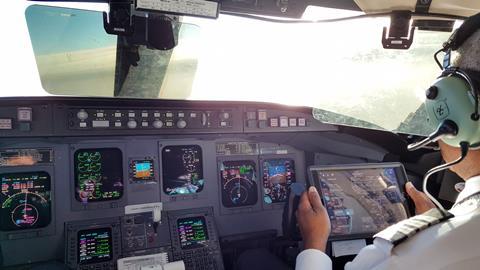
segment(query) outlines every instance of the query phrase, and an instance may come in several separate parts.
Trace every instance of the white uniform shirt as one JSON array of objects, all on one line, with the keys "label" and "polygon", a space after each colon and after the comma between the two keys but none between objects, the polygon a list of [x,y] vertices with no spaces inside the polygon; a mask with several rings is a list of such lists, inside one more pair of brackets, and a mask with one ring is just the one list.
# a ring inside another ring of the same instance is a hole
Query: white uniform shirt
[{"label": "white uniform shirt", "polygon": [[[370,269],[480,269],[480,175],[466,181],[464,190],[459,195],[455,204],[450,211],[455,216],[447,221],[433,226],[422,231],[395,247],[389,242],[377,237],[372,244],[362,249],[353,261],[345,265],[345,270]],[[332,270],[332,260],[324,253],[315,249],[308,249],[301,252],[296,259],[296,270]]]}]

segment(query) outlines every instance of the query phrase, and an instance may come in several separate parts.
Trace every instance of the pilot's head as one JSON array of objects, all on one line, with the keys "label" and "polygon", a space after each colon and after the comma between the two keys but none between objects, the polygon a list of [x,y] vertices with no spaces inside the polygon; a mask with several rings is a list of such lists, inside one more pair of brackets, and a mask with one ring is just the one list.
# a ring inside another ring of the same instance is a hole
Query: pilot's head
[{"label": "pilot's head", "polygon": [[[453,66],[457,67],[463,70],[467,70],[480,72],[480,29],[475,32],[456,50],[457,54],[453,62]],[[461,178],[466,179],[480,174],[480,150],[478,147],[470,149],[465,159],[461,162],[450,169],[459,175]],[[446,143],[442,139],[439,143],[442,155],[446,162],[450,162],[457,159],[461,155],[460,148]],[[480,120],[478,122],[477,130],[480,130]],[[472,78],[475,79],[480,80],[480,78]],[[455,110],[455,108],[451,108],[451,110]]]}]

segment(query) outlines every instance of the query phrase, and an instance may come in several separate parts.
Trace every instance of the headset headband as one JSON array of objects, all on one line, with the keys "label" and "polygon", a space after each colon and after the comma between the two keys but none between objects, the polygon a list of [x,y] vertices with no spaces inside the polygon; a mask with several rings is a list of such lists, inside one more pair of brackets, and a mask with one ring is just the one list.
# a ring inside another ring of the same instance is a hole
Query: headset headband
[{"label": "headset headband", "polygon": [[454,51],[461,47],[465,41],[477,31],[480,27],[480,13],[472,16],[465,20],[463,24],[454,32],[448,40],[443,46],[444,50],[452,50]]}]

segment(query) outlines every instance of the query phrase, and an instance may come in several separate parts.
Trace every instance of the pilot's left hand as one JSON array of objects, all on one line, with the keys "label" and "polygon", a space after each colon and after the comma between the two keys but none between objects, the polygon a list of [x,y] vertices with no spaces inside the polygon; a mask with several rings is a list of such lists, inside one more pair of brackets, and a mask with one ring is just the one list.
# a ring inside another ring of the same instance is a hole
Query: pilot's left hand
[{"label": "pilot's left hand", "polygon": [[296,213],[300,231],[302,235],[305,249],[317,249],[325,252],[326,246],[330,232],[330,220],[327,211],[322,203],[318,192],[315,187],[311,186],[308,191],[303,193],[300,199],[298,209]]}]

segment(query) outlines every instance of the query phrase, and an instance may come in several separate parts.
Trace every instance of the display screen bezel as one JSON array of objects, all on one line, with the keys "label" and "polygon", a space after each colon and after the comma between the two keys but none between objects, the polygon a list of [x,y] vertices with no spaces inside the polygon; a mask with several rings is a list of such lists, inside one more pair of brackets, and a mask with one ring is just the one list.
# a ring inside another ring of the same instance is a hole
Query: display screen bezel
[{"label": "display screen bezel", "polygon": [[[316,187],[320,194],[323,203],[325,204],[324,196],[321,191],[319,180],[314,174],[320,171],[337,171],[378,169],[383,169],[390,168],[394,169],[397,180],[397,183],[400,190],[405,199],[402,203],[406,211],[407,217],[411,217],[413,212],[412,204],[409,200],[405,190],[405,185],[408,180],[403,164],[394,162],[395,163],[376,163],[356,164],[340,165],[310,166],[308,170],[310,183]],[[329,239],[332,240],[359,239],[357,238],[369,238],[373,236],[376,232],[367,232],[346,234],[330,235]]]},{"label": "display screen bezel", "polygon": [[[77,252],[77,263],[80,265],[85,265],[94,264],[102,262],[112,261],[113,257],[113,252],[114,248],[113,245],[112,228],[110,227],[101,227],[103,228],[98,228],[86,229],[77,231],[77,240],[76,244]],[[81,261],[80,250],[80,235],[84,234],[85,233],[90,233],[93,232],[108,232],[109,252],[109,257],[107,258],[99,258],[97,257],[85,260],[86,261]]]}]

